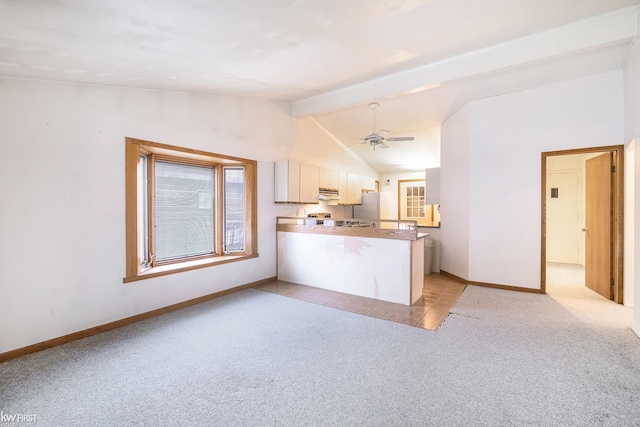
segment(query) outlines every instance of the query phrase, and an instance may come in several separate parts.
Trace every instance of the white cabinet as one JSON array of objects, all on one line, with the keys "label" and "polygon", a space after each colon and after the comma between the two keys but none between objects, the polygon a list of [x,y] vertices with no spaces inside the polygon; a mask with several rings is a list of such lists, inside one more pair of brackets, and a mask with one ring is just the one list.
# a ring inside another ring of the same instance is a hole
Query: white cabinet
[{"label": "white cabinet", "polygon": [[283,160],[275,163],[275,203],[299,203],[300,199],[300,163],[288,160]]},{"label": "white cabinet", "polygon": [[349,204],[347,197],[348,189],[347,172],[341,171],[340,170],[338,174],[339,178],[339,183],[338,187],[339,191],[339,194],[341,198],[339,204],[343,205],[345,204]]},{"label": "white cabinet", "polygon": [[337,189],[341,198],[339,204],[344,205],[357,205],[362,204],[362,189],[375,190],[375,178],[362,176],[358,174],[324,168],[288,160],[283,160],[275,163],[275,203],[319,204],[319,188]]},{"label": "white cabinet", "polygon": [[338,188],[341,199],[339,204],[344,205],[362,204],[362,193],[363,185],[362,187],[363,177],[357,174],[348,172],[340,171],[339,174],[339,184]]},{"label": "white cabinet", "polygon": [[352,173],[347,173],[347,184],[348,182],[347,191],[347,204],[362,204],[362,178],[360,175]]},{"label": "white cabinet", "polygon": [[289,160],[283,160],[275,163],[275,203],[303,203],[305,204],[318,203],[318,192],[319,182],[318,167]]},{"label": "white cabinet", "polygon": [[339,171],[331,169],[321,167],[319,170],[319,188],[338,189],[339,191]]},{"label": "white cabinet", "polygon": [[426,204],[429,205],[435,205],[440,204],[440,168],[429,168],[425,170]]},{"label": "white cabinet", "polygon": [[314,203],[319,203],[318,196],[319,198],[319,168],[316,166],[305,164],[300,164],[300,191],[299,202],[307,204]]}]

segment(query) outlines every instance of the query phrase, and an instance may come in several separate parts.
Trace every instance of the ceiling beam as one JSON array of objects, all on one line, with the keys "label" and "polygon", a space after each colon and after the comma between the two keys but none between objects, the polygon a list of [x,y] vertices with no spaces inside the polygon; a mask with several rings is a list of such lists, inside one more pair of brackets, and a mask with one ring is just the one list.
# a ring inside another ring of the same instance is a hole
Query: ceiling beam
[{"label": "ceiling beam", "polygon": [[299,118],[324,113],[378,99],[406,94],[429,89],[451,81],[480,74],[493,72],[508,68],[595,49],[633,40],[638,31],[637,6],[631,6],[517,39],[408,70],[392,74],[297,101],[292,102],[292,117]]}]

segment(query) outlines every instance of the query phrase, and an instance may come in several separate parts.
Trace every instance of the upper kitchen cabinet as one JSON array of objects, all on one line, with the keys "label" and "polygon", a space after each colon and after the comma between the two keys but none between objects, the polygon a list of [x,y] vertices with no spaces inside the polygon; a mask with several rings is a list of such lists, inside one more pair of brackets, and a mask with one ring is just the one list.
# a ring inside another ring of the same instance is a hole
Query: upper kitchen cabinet
[{"label": "upper kitchen cabinet", "polygon": [[321,188],[334,189],[339,190],[340,183],[339,182],[339,171],[331,169],[321,167],[319,170],[319,187]]},{"label": "upper kitchen cabinet", "polygon": [[339,204],[348,204],[347,200],[348,186],[347,176],[347,172],[341,171],[339,171],[339,187],[338,185],[339,193],[341,199]]},{"label": "upper kitchen cabinet", "polygon": [[440,168],[429,168],[425,170],[425,174],[426,200],[425,205],[440,205]]},{"label": "upper kitchen cabinet", "polygon": [[283,160],[275,163],[275,203],[300,203],[300,163],[298,162],[287,160]]},{"label": "upper kitchen cabinet", "polygon": [[319,204],[319,188],[338,190],[341,205],[349,205],[362,204],[362,193],[364,189],[373,191],[375,187],[375,178],[365,177],[355,173],[333,170],[326,168],[310,165],[289,160],[283,160],[275,163],[275,203]]},{"label": "upper kitchen cabinet", "polygon": [[360,175],[352,173],[347,173],[347,191],[346,204],[362,204],[362,178]]},{"label": "upper kitchen cabinet", "polygon": [[319,204],[319,168],[316,166],[305,164],[300,164],[300,197],[299,199],[301,203],[310,204],[312,203]]},{"label": "upper kitchen cabinet", "polygon": [[304,204],[319,203],[318,198],[319,176],[318,171],[319,167],[288,160],[283,160],[275,163],[275,203],[299,203]]}]

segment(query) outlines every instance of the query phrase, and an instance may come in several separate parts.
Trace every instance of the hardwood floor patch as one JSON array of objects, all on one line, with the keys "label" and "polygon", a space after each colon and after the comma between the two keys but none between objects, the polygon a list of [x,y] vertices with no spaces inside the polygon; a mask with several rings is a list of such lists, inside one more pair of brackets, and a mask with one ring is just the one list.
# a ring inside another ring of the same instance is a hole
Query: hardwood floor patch
[{"label": "hardwood floor patch", "polygon": [[275,281],[255,287],[256,289],[328,307],[363,315],[434,331],[439,328],[448,316],[452,307],[466,288],[465,285],[437,273],[425,275],[422,297],[411,306],[406,306],[385,301],[381,301],[369,298],[280,281]]}]

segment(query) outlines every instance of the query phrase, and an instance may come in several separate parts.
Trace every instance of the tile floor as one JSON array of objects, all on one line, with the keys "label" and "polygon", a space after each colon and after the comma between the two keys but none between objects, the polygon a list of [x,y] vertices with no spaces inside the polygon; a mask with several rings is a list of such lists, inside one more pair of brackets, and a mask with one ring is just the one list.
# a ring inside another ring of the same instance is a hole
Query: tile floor
[{"label": "tile floor", "polygon": [[408,306],[307,286],[280,281],[276,281],[255,287],[256,289],[351,312],[409,325],[433,331],[437,330],[449,315],[450,310],[467,286],[437,273],[433,273],[425,276],[423,295],[414,305]]}]

